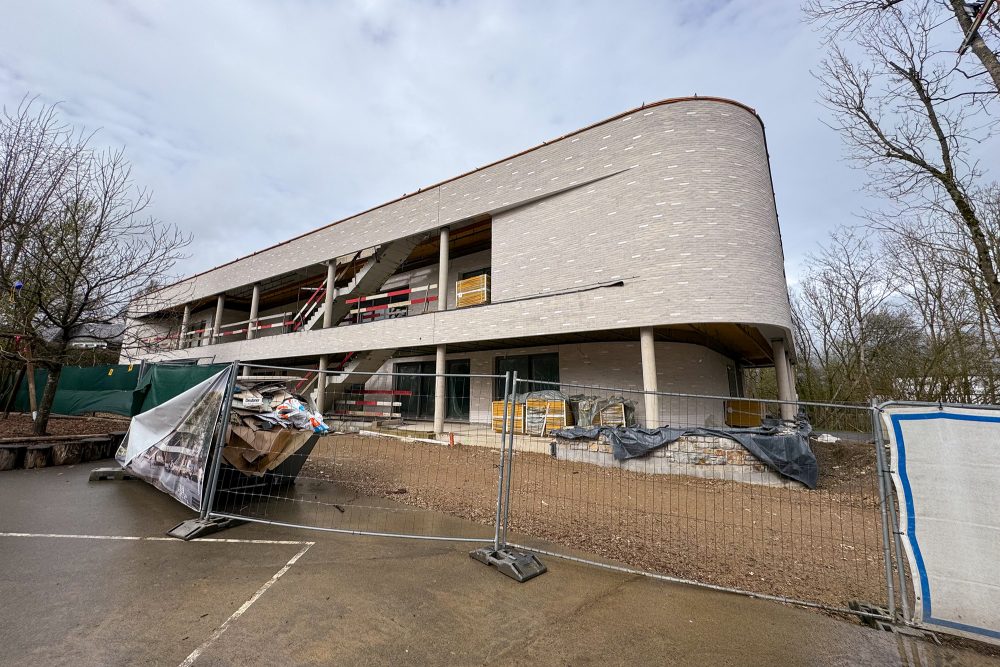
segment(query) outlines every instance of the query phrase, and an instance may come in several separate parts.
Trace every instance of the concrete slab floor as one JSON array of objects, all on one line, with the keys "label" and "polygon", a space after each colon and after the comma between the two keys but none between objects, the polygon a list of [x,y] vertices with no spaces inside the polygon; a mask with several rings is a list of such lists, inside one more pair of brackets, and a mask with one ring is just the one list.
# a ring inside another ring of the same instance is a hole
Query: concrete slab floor
[{"label": "concrete slab floor", "polygon": [[[945,664],[1000,665],[1000,661],[971,651],[900,638],[804,609],[626,575],[546,557],[549,573],[519,585],[469,558],[462,544],[348,536],[248,524],[211,536],[226,541],[185,543],[161,538],[164,532],[192,512],[143,482],[86,482],[92,463],[81,466],[0,473],[0,665],[217,665],[486,665],[690,664],[879,665]],[[115,536],[151,539],[96,539]],[[81,539],[54,535],[89,535]]]}]

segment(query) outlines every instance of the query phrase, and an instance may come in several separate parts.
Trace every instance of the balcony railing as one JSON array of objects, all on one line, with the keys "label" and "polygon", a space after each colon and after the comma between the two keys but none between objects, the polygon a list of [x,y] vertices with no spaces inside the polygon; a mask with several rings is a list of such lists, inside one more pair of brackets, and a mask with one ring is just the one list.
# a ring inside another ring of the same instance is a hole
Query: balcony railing
[{"label": "balcony railing", "polygon": [[[293,322],[291,318],[292,313],[287,312],[257,318],[257,323],[254,329],[255,338],[286,333]],[[181,339],[185,347],[195,347],[210,344],[212,337],[212,327],[208,326],[204,328],[186,332]],[[226,337],[242,335],[245,339],[251,319],[235,322],[221,325],[218,334],[220,338],[219,342],[226,342]]]},{"label": "balcony railing", "polygon": [[[431,293],[438,288],[436,284],[403,288],[373,295],[349,299],[345,302],[353,307],[347,317],[341,322],[341,326],[349,324],[356,324],[384,319],[392,319],[427,312],[430,304],[437,301],[438,297]],[[419,312],[410,312],[411,307],[418,307]]]},{"label": "balcony railing", "polygon": [[[344,301],[350,308],[347,315],[335,326],[347,326],[381,320],[400,318],[430,312],[432,306],[438,301],[437,283],[385,291],[379,294],[351,298]],[[257,318],[253,333],[256,338],[300,331],[322,308],[326,288],[321,287],[316,289],[305,305],[296,312],[287,312]],[[241,337],[246,339],[251,319],[222,324],[214,341],[211,326],[185,332],[180,339],[183,347],[188,348],[223,342]]]}]

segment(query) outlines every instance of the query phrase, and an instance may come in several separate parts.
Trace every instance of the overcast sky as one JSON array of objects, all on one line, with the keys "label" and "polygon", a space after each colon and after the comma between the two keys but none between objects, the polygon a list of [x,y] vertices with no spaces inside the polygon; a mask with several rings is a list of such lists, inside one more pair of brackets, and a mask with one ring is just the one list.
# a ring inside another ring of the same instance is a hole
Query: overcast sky
[{"label": "overcast sky", "polygon": [[75,124],[100,130],[99,141],[127,147],[136,180],[154,191],[153,214],[195,234],[196,242],[179,272],[195,273],[650,101],[693,94],[729,97],[755,107],[765,123],[789,274],[793,279],[826,231],[861,210],[863,175],[845,163],[839,138],[824,126],[812,75],[821,54],[819,39],[793,0],[554,2],[345,2],[306,0],[273,2],[33,1],[0,0],[0,104],[15,105],[27,93],[63,103],[63,114]]}]

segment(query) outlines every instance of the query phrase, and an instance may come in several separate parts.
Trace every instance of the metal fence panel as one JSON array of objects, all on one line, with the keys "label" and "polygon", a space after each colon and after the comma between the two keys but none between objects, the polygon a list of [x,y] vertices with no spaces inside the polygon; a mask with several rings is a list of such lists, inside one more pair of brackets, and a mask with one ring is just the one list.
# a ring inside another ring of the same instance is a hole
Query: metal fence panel
[{"label": "metal fence panel", "polygon": [[[326,418],[331,433],[320,435],[307,432],[255,430],[244,425],[235,425],[222,459],[211,516],[356,534],[493,543],[496,533],[501,467],[503,395],[497,403],[500,415],[493,419],[494,393],[503,391],[504,375],[444,374],[448,415],[441,433],[434,432],[433,415],[436,377],[433,373],[352,373],[364,381],[329,393],[332,417]],[[303,369],[243,365],[242,388],[270,375],[294,388],[305,376]],[[237,421],[241,415],[238,393],[234,402]],[[331,386],[338,371],[328,371]]]},{"label": "metal fence panel", "polygon": [[[723,435],[728,423],[748,424],[767,414],[779,415],[779,401],[743,402],[726,397],[665,393],[553,383],[548,388],[572,399],[561,405],[558,395],[524,395],[530,386],[518,381],[515,388],[512,461],[508,479],[510,500],[505,509],[511,542],[520,547],[667,578],[843,610],[857,599],[885,608],[891,605],[886,569],[887,549],[878,456],[872,432],[872,408],[796,402],[794,406],[816,427],[810,443],[820,466],[815,490],[775,473],[737,442]],[[617,460],[608,430],[593,438],[571,439],[560,436],[560,430],[574,422],[588,426],[666,426],[696,430],[641,457]],[[530,390],[546,387],[545,383],[532,382]]]}]

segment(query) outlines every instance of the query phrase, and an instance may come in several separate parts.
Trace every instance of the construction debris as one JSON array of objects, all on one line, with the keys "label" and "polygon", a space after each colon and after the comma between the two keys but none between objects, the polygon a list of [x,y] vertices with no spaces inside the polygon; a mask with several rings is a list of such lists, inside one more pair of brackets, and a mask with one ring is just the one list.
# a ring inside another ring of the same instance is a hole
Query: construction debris
[{"label": "construction debris", "polygon": [[240,382],[233,397],[232,412],[234,425],[246,427],[253,431],[268,431],[277,426],[284,429],[309,430],[321,434],[329,432],[329,428],[307,398],[288,392],[286,381],[282,378],[261,380],[250,383],[239,377]]}]

